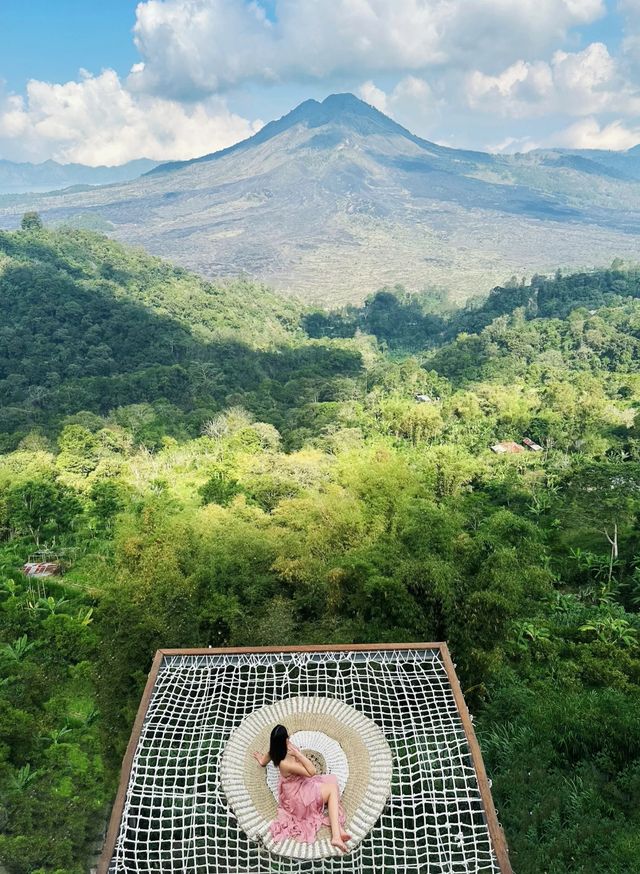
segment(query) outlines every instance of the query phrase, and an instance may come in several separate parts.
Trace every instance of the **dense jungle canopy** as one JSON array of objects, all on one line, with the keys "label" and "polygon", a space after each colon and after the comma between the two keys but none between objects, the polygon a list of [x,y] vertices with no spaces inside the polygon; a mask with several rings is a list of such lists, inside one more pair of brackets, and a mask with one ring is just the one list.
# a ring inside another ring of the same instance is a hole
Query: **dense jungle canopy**
[{"label": "dense jungle canopy", "polygon": [[[101,834],[152,655],[157,647],[448,640],[472,713],[517,874],[630,874],[640,871],[640,419],[640,271],[617,261],[605,271],[513,281],[460,310],[435,290],[382,289],[360,306],[332,312],[312,310],[244,280],[215,284],[91,232],[43,229],[36,224],[0,237],[0,855],[8,874],[82,874]],[[65,575],[36,582],[21,574],[22,563],[39,548],[55,551],[67,565]],[[497,455],[490,446],[529,437],[543,450]]]}]

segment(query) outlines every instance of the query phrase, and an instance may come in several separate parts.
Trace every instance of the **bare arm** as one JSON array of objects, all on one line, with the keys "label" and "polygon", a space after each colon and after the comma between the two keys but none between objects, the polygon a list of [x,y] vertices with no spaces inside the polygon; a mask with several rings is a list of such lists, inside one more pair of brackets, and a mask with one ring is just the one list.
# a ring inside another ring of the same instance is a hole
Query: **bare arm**
[{"label": "bare arm", "polygon": [[288,745],[289,752],[293,755],[295,762],[301,766],[307,776],[315,776],[317,772],[313,763],[299,750],[295,746],[289,742]]},{"label": "bare arm", "polygon": [[270,756],[268,753],[262,754],[257,752],[253,752],[253,757],[258,763],[262,767],[266,767],[270,760]]}]

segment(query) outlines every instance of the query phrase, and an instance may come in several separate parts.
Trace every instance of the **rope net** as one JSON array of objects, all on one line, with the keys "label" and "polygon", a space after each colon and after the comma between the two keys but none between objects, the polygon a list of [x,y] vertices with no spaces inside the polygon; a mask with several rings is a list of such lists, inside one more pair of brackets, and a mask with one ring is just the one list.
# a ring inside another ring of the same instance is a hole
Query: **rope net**
[{"label": "rope net", "polygon": [[[385,874],[499,874],[499,867],[486,823],[478,782],[463,726],[439,649],[374,651],[184,655],[165,656],[159,670],[133,760],[118,836],[108,872],[182,874]],[[377,822],[349,855],[304,861],[276,855],[250,839],[241,831],[222,791],[219,776],[220,760],[230,733],[255,709],[295,696],[320,696],[341,700],[374,721],[383,732],[394,757],[390,800]]]}]

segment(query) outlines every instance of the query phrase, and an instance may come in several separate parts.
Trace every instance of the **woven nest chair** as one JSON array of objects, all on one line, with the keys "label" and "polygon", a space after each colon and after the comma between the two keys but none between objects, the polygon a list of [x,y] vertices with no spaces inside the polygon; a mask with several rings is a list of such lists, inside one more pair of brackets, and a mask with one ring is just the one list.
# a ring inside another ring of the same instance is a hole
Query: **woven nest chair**
[{"label": "woven nest chair", "polygon": [[392,756],[390,748],[380,728],[357,710],[338,700],[318,697],[294,697],[258,709],[243,720],[230,736],[221,759],[220,778],[223,791],[241,829],[252,839],[260,843],[272,853],[301,860],[318,859],[340,854],[339,850],[331,845],[329,828],[323,826],[312,844],[293,839],[274,841],[268,827],[277,814],[278,769],[270,762],[265,771],[253,758],[253,752],[268,749],[271,730],[277,723],[286,725],[293,742],[314,764],[318,773],[334,774],[337,778],[346,815],[346,829],[352,836],[347,846],[350,852],[367,835],[383,811],[391,792]]}]

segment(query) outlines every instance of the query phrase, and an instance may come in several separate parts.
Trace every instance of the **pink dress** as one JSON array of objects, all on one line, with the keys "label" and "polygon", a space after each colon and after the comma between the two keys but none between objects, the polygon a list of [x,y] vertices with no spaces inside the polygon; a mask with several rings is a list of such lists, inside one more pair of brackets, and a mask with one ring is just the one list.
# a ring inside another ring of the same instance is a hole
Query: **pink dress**
[{"label": "pink dress", "polygon": [[[280,774],[278,784],[278,809],[276,818],[270,824],[271,835],[276,840],[283,840],[287,838],[295,838],[307,843],[313,843],[321,826],[330,825],[328,817],[324,813],[324,803],[322,799],[321,783],[337,782],[335,775],[316,775],[312,777],[297,775],[284,776]],[[342,828],[346,818],[341,801],[339,807],[339,821]]]}]

